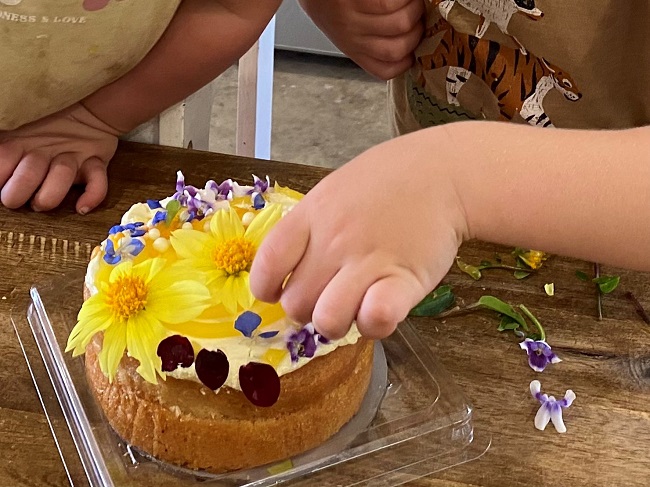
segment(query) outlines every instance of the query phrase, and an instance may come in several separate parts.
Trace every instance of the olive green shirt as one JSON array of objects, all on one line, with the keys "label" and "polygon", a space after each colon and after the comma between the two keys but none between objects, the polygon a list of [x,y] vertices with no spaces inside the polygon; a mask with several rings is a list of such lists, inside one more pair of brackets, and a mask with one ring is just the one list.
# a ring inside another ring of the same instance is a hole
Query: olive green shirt
[{"label": "olive green shirt", "polygon": [[0,0],[0,130],[9,130],[38,119],[67,107],[120,77],[137,65],[158,40],[169,24],[181,0]]}]

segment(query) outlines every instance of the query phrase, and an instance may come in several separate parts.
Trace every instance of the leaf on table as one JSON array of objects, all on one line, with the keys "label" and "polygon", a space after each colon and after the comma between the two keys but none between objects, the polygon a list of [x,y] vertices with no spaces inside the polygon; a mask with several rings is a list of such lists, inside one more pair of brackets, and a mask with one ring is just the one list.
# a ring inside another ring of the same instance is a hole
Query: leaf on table
[{"label": "leaf on table", "polygon": [[428,295],[410,311],[409,315],[414,316],[435,316],[441,313],[450,307],[455,302],[455,296],[450,285],[443,285],[438,288]]},{"label": "leaf on table", "polygon": [[528,331],[528,326],[523,316],[515,310],[512,306],[497,298],[492,296],[483,296],[478,300],[478,304],[482,306],[497,312],[510,318],[519,324],[524,330]]},{"label": "leaf on table", "polygon": [[589,279],[588,275],[585,272],[578,270],[577,269],[575,273],[577,278],[585,282],[587,282]]},{"label": "leaf on table", "polygon": [[593,282],[598,285],[600,292],[606,294],[610,293],[616,289],[619,284],[620,280],[620,276],[611,276],[605,275],[607,276],[603,276],[596,278],[592,279],[592,283]]},{"label": "leaf on table", "polygon": [[514,320],[509,316],[503,316],[499,325],[497,329],[499,331],[516,330],[521,326],[518,322]]},{"label": "leaf on table", "polygon": [[467,264],[458,257],[456,259],[456,263],[459,269],[463,272],[467,274],[475,280],[479,280],[482,277],[480,269],[478,267]]},{"label": "leaf on table", "polygon": [[529,276],[530,276],[531,273],[523,270],[519,271],[520,270],[513,272],[513,276],[518,280],[523,279]]}]

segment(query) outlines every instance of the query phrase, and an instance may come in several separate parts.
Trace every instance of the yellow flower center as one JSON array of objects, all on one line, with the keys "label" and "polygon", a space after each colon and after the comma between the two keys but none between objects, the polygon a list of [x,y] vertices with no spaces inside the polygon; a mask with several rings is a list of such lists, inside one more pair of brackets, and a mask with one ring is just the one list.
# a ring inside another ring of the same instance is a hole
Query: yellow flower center
[{"label": "yellow flower center", "polygon": [[138,276],[127,276],[120,277],[114,282],[110,284],[106,292],[106,302],[115,315],[122,320],[126,320],[136,314],[145,309],[147,298],[147,287],[143,278]]},{"label": "yellow flower center", "polygon": [[241,272],[250,270],[251,265],[255,254],[255,248],[253,243],[242,237],[232,239],[228,240],[216,246],[212,254],[213,261],[218,268],[225,271],[229,275],[235,275]]}]

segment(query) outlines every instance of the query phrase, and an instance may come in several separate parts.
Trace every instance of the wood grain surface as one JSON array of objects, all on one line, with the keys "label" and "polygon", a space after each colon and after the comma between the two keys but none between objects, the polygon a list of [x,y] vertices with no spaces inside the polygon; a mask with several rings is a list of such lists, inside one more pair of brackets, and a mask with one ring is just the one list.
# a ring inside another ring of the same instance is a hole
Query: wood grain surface
[{"label": "wood grain surface", "polygon": [[[476,428],[493,439],[490,449],[482,458],[407,484],[414,486],[626,486],[650,486],[650,326],[643,322],[624,293],[633,292],[645,308],[650,310],[650,275],[603,267],[601,273],[621,275],[621,286],[603,299],[604,320],[597,320],[594,286],[576,278],[576,269],[591,274],[592,264],[552,256],[537,273],[524,280],[516,280],[509,271],[488,270],[478,282],[453,268],[444,281],[452,285],[460,302],[469,303],[488,293],[514,304],[524,303],[544,324],[551,344],[563,360],[540,374],[531,371],[514,335],[497,332],[498,319],[492,312],[480,311],[441,319],[419,318],[412,320],[422,337],[476,408]],[[0,487],[68,485],[68,480],[11,323],[12,316],[24,318],[30,300],[28,292],[31,284],[85,268],[91,248],[104,238],[107,231],[133,202],[165,197],[174,192],[175,170],[182,169],[189,183],[200,185],[207,179],[249,181],[253,173],[305,192],[329,172],[325,169],[223,155],[124,143],[109,170],[111,184],[108,198],[99,209],[83,218],[74,213],[74,191],[57,211],[37,215],[29,210],[10,211],[0,207]],[[537,406],[527,390],[532,379],[541,379],[543,391],[560,397],[570,387],[578,397],[565,416],[568,432],[561,436],[550,426],[542,433],[532,426]],[[505,257],[511,249],[470,241],[459,253],[467,263],[493,259],[496,252]],[[555,296],[546,296],[542,285],[554,282]]]}]

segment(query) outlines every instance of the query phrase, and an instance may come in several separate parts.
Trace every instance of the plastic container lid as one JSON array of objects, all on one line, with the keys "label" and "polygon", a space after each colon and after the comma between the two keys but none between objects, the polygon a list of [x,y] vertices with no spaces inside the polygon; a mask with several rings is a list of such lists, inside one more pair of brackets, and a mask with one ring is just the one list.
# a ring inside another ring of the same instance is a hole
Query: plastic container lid
[{"label": "plastic container lid", "polygon": [[31,290],[32,303],[26,313],[13,311],[12,321],[71,484],[96,487],[115,486],[188,486],[198,484],[233,486],[271,486],[293,479],[292,485],[347,486],[397,486],[480,457],[489,448],[490,436],[475,430],[472,406],[431,353],[408,321],[401,324],[393,335],[377,343],[371,384],[359,412],[339,433],[319,447],[281,462],[257,468],[217,475],[183,469],[153,459],[122,441],[110,427],[87,384],[83,359],[63,352],[70,331],[75,324],[78,311],[82,303],[83,273],[76,273],[36,285]]}]

